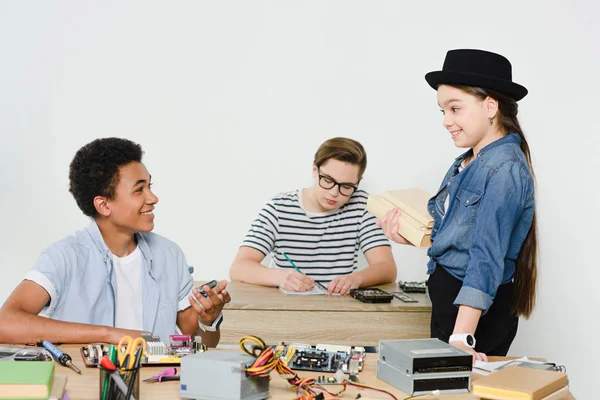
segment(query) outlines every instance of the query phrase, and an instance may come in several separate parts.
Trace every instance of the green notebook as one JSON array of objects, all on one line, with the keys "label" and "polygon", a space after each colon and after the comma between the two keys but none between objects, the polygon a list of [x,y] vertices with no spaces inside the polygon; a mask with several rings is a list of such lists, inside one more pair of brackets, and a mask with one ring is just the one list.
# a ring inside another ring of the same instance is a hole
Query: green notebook
[{"label": "green notebook", "polygon": [[49,397],[54,373],[55,363],[46,361],[0,361],[0,399],[46,399]]}]

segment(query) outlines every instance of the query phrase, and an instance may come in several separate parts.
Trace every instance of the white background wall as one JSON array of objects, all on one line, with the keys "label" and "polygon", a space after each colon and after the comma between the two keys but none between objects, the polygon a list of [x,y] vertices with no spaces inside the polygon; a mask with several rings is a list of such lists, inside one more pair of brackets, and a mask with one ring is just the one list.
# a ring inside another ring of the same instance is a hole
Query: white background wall
[{"label": "white background wall", "polygon": [[[537,175],[541,258],[538,306],[530,321],[523,321],[511,354],[543,357],[567,365],[574,393],[580,398],[591,398],[600,349],[592,321],[598,316],[597,284],[600,279],[597,254],[599,144],[598,87],[600,29],[595,20],[600,11],[598,3],[579,1],[432,2],[368,1],[187,1],[173,2],[73,1],[36,2],[0,1],[0,270],[0,302],[4,301],[35,261],[41,249],[87,223],[68,192],[68,166],[77,148],[98,137],[123,136],[142,143],[159,198],[155,231],[178,242],[196,269],[195,278],[225,278],[236,250],[256,212],[273,193],[309,185],[312,158],[319,143],[332,136],[348,136],[363,142],[370,159],[363,186],[370,191],[419,186],[434,192],[453,158],[459,153],[442,126],[435,95],[423,79],[424,73],[441,68],[446,50],[453,48],[482,48],[505,54],[514,64],[514,79],[528,87],[531,94],[521,102],[521,121],[530,140]],[[394,246],[401,279],[424,279],[426,257],[422,250]]]}]

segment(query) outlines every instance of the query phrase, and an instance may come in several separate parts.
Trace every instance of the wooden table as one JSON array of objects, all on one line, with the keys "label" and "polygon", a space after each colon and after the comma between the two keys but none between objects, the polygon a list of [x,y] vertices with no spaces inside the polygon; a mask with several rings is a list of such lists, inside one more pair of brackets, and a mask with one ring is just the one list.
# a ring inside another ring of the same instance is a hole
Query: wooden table
[{"label": "wooden table", "polygon": [[[68,375],[67,392],[72,400],[87,399],[99,399],[99,373],[97,369],[92,367],[85,367],[79,352],[80,345],[61,345],[61,349],[72,356],[74,364],[83,371],[83,375],[78,375],[69,369],[56,364],[55,374]],[[145,379],[161,372],[165,367],[142,367],[140,374],[140,400],[167,399],[179,399],[179,382],[175,381],[152,384],[141,382]],[[390,391],[399,399],[404,399],[407,395],[376,378],[376,362],[379,354],[367,354],[363,371],[358,374],[361,383]],[[290,389],[286,381],[273,372],[271,376],[270,388],[271,400],[295,399],[295,391]],[[347,391],[341,395],[342,399],[353,400],[359,392],[362,399],[392,399],[384,394],[369,390],[359,389],[349,387]],[[428,400],[438,399],[449,400],[476,399],[469,393],[445,395],[436,397],[432,396],[425,397]],[[303,371],[297,371],[301,377],[315,377],[320,374]],[[340,386],[327,386],[333,391]],[[490,361],[496,361],[503,358],[494,357]],[[473,373],[473,379],[477,379],[478,375]],[[229,350],[213,350],[208,351],[231,351]]]},{"label": "wooden table", "polygon": [[[430,338],[430,325],[431,303],[426,294],[410,293],[419,303],[405,303],[395,298],[389,304],[373,304],[363,303],[348,296],[304,295],[287,295],[276,288],[265,287],[237,282],[230,282],[228,288],[233,301],[224,308],[224,321],[221,328],[221,344],[236,344],[243,335],[255,335],[261,337],[266,343],[273,344],[283,341],[315,344],[320,343],[332,343],[344,345],[377,345],[379,340],[392,339]],[[397,283],[377,286],[388,292],[398,291]],[[196,281],[196,287],[207,281]]]}]

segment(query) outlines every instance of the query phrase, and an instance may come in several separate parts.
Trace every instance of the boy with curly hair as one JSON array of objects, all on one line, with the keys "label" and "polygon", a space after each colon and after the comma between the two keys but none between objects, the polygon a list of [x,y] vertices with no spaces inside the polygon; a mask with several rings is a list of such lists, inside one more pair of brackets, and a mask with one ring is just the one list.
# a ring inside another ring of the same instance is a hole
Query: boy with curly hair
[{"label": "boy with curly hair", "polygon": [[220,336],[218,327],[222,319],[223,305],[231,300],[223,280],[214,290],[205,286],[206,298],[193,288],[193,280],[182,250],[174,243],[165,238],[151,232],[154,227],[154,209],[159,200],[151,189],[151,177],[142,161],[143,152],[141,146],[129,140],[117,138],[96,139],[82,148],[76,154],[70,166],[70,190],[82,212],[92,219],[89,226],[51,245],[44,250],[36,263],[0,309],[0,343],[30,343],[42,340],[64,343],[118,342],[123,335],[139,336],[144,332],[149,332],[165,341],[179,328],[182,333],[202,336],[203,344],[216,347]]}]

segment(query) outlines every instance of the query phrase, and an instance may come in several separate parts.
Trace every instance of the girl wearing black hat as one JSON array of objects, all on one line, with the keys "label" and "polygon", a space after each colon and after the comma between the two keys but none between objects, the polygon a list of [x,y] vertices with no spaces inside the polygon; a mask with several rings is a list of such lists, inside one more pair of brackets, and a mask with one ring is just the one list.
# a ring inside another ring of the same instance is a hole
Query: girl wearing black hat
[{"label": "girl wearing black hat", "polygon": [[[443,124],[450,134],[455,146],[469,149],[454,161],[446,174],[438,191],[429,201],[428,208],[433,218],[432,245],[428,252],[428,287],[432,305],[431,336],[445,341],[474,355],[474,360],[487,360],[486,355],[506,355],[517,331],[519,316],[529,317],[534,307],[537,269],[537,241],[534,194],[534,178],[529,147],[517,118],[518,101],[527,94],[527,89],[513,82],[510,62],[501,55],[479,50],[453,50],[448,52],[442,70],[428,73],[425,77],[430,86],[437,90],[438,103],[443,115]],[[398,233],[398,218],[400,210],[390,211],[379,223],[388,237],[398,243],[408,244]]]}]

